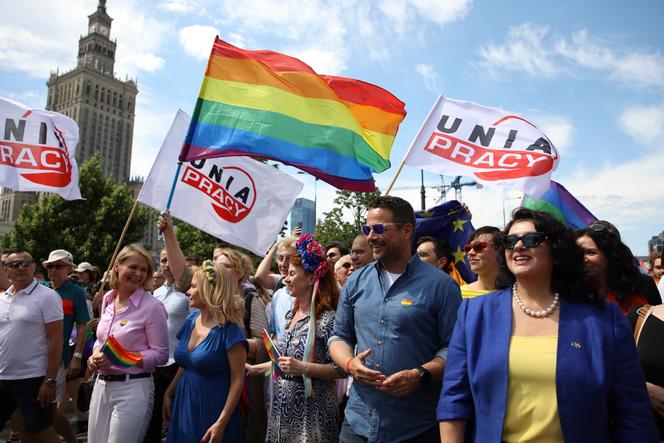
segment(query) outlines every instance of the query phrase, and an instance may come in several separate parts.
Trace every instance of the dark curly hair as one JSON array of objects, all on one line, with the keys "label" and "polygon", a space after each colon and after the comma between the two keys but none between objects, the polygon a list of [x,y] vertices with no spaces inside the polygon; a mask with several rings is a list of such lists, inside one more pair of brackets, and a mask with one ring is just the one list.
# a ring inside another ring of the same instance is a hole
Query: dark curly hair
[{"label": "dark curly hair", "polygon": [[[325,275],[320,278],[318,292],[314,306],[314,310],[316,318],[319,318],[322,312],[330,310],[336,310],[339,298],[339,288],[332,272],[328,270]],[[302,267],[302,258],[298,253],[290,258],[290,265],[302,268],[307,276],[313,275],[313,272],[308,271]],[[299,307],[299,303],[297,299],[295,299],[293,307],[293,312],[296,312]]]},{"label": "dark curly hair", "polygon": [[[601,305],[603,300],[598,296],[596,285],[585,277],[583,251],[577,246],[573,232],[567,228],[560,220],[545,212],[535,211],[525,208],[519,208],[514,211],[512,219],[504,229],[506,235],[515,223],[525,221],[532,221],[537,231],[546,234],[549,243],[553,265],[551,280],[551,290],[560,294],[561,298],[573,300],[577,302]],[[505,248],[501,245],[497,257],[500,270],[496,283],[497,288],[504,289],[514,284],[515,278],[506,265]]]},{"label": "dark curly hair", "polygon": [[634,257],[630,249],[621,240],[618,233],[606,228],[603,224],[593,223],[587,227],[579,230],[575,234],[577,239],[584,236],[588,236],[594,241],[598,248],[604,255],[607,261],[607,266],[606,281],[609,291],[613,293],[617,298],[622,299],[627,297],[631,294],[638,291],[638,285],[640,281],[640,272],[634,264]]}]

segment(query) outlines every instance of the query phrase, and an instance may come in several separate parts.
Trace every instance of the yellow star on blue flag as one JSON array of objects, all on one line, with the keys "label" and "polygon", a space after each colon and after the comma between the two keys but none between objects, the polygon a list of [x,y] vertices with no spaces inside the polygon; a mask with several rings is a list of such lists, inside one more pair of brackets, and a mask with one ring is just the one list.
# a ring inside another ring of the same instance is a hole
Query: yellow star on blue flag
[{"label": "yellow star on blue flag", "polygon": [[453,257],[454,255],[455,263],[461,262],[464,262],[465,257],[465,253],[464,252],[461,248],[462,247],[458,246],[456,251],[452,253]]},{"label": "yellow star on blue flag", "polygon": [[453,232],[460,231],[464,231],[463,225],[468,222],[468,220],[458,219],[453,221],[454,228]]}]

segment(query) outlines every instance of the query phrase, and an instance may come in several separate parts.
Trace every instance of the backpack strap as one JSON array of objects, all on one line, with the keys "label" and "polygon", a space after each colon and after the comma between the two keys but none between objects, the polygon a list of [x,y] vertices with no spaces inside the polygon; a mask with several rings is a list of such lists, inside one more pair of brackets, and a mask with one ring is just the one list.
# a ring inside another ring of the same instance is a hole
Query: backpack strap
[{"label": "backpack strap", "polygon": [[254,295],[253,291],[247,291],[243,294],[244,302],[244,310],[243,321],[246,333],[248,338],[251,337],[251,331],[250,327],[251,317],[251,307]]},{"label": "backpack strap", "polygon": [[636,324],[634,330],[634,338],[636,343],[638,344],[639,339],[641,331],[645,322],[647,318],[651,313],[653,307],[648,304],[641,306],[637,311],[637,315]]}]

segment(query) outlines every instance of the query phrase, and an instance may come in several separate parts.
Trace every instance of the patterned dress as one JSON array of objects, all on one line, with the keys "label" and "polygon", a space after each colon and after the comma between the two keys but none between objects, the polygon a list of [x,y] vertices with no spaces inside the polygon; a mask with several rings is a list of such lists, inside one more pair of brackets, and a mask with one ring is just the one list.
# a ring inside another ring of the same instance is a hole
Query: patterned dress
[{"label": "patterned dress", "polygon": [[[268,423],[267,443],[333,443],[338,442],[339,434],[337,419],[338,407],[335,381],[312,379],[314,395],[306,399],[304,391],[303,376],[282,375],[277,381]],[[309,327],[309,315],[303,317],[294,325],[285,331],[277,346],[281,355],[303,360],[307,334]],[[324,311],[316,322],[314,358],[314,363],[333,364],[327,343],[332,334],[335,317],[334,311]],[[293,318],[293,312],[289,311],[287,315],[288,322]],[[340,376],[345,376],[344,372],[334,365],[335,369],[339,372]]]}]

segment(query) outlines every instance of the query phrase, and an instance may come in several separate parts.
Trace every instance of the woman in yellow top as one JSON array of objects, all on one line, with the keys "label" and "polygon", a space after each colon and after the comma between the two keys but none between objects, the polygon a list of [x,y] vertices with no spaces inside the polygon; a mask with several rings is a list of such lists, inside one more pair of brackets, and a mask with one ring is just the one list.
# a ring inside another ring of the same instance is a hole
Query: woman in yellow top
[{"label": "woman in yellow top", "polygon": [[658,437],[629,325],[616,304],[606,303],[596,295],[596,289],[585,279],[582,251],[575,243],[573,234],[559,221],[548,214],[520,208],[506,228],[507,235],[500,237],[498,286],[506,289],[485,296],[463,300],[449,348],[441,397],[437,411],[442,439],[445,443],[476,442],[658,442]]},{"label": "woman in yellow top", "polygon": [[475,230],[471,236],[469,242],[464,248],[471,269],[478,277],[476,281],[468,284],[462,285],[460,289],[463,298],[472,298],[492,292],[496,290],[496,278],[498,277],[499,269],[497,259],[498,247],[498,238],[502,233],[497,227],[489,226],[484,226]]}]

